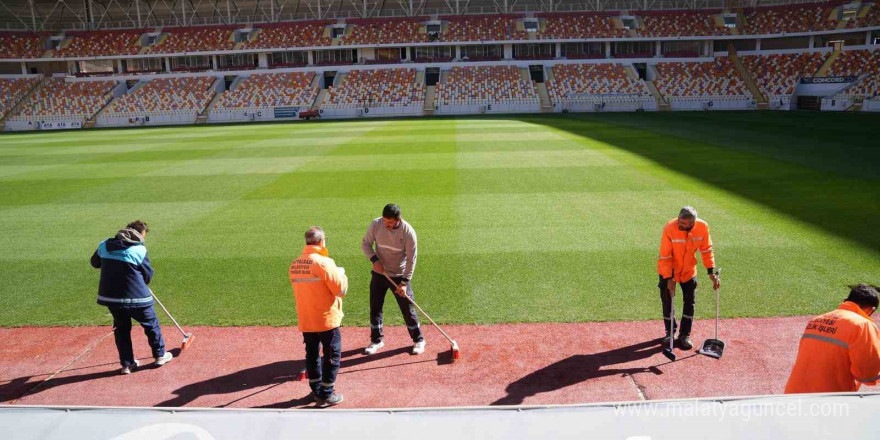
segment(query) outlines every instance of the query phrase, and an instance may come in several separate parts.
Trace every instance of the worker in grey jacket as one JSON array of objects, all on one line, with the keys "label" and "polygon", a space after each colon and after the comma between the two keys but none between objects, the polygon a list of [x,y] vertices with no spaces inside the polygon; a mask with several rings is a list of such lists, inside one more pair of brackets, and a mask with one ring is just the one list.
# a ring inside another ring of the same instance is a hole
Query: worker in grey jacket
[{"label": "worker in grey jacket", "polygon": [[[384,346],[383,335],[383,307],[386,294],[389,289],[393,291],[411,337],[414,343],[412,353],[416,355],[423,353],[425,345],[416,309],[405,297],[414,298],[411,282],[417,260],[417,239],[415,231],[401,216],[400,208],[394,204],[387,204],[383,210],[382,217],[373,220],[369,226],[363,239],[362,248],[364,254],[373,264],[370,288],[370,307],[371,343],[365,350],[365,354],[372,355]],[[398,285],[397,289],[386,279],[383,273],[388,275]]]}]

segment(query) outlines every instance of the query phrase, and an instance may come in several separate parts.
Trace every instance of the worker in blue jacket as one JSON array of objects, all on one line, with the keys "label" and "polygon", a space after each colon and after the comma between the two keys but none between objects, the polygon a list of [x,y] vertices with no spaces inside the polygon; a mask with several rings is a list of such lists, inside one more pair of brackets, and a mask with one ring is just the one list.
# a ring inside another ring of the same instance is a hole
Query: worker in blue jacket
[{"label": "worker in blue jacket", "polygon": [[101,269],[97,303],[108,308],[114,319],[114,334],[123,374],[128,374],[139,365],[133,354],[131,338],[132,319],[136,320],[143,328],[149,342],[156,365],[161,366],[173,359],[172,353],[165,351],[164,341],[155,311],[152,293],[148,286],[154,273],[149,260],[144,242],[149,228],[143,221],[137,220],[129,224],[112,238],[102,241],[91,258],[91,266]]}]

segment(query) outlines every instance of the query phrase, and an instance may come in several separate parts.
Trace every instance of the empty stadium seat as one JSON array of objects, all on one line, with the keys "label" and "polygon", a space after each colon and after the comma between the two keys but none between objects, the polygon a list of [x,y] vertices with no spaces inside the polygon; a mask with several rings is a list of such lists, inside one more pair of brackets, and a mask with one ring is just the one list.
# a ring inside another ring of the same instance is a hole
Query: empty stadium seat
[{"label": "empty stadium seat", "polygon": [[544,13],[536,15],[543,19],[543,28],[536,33],[538,39],[563,39],[592,38],[610,38],[627,36],[626,30],[616,28],[609,13]]},{"label": "empty stadium seat", "polygon": [[546,81],[546,86],[552,103],[555,104],[563,101],[594,100],[600,97],[613,96],[638,98],[651,96],[644,80],[635,80],[628,76],[622,64],[560,64],[553,67],[553,73],[554,79]]},{"label": "empty stadium seat", "polygon": [[235,45],[231,35],[238,26],[213,26],[211,27],[195,27],[163,28],[163,36],[159,44],[149,48],[149,53],[172,53],[231,50]]},{"label": "empty stadium seat", "polygon": [[92,116],[112,98],[109,93],[116,84],[116,81],[68,81],[62,78],[48,78],[40,90],[31,95],[26,103],[20,107],[17,117],[75,117],[86,119]]},{"label": "empty stadium seat", "polygon": [[39,78],[19,78],[15,79],[0,79],[0,119],[19,101],[26,95],[31,88],[39,82]]},{"label": "empty stadium seat", "polygon": [[514,66],[473,66],[469,67],[453,67],[450,71],[447,79],[436,86],[436,101],[442,105],[458,105],[506,103],[524,103],[537,101],[538,97],[533,83],[522,78],[520,69]]},{"label": "empty stadium seat", "polygon": [[319,91],[318,87],[312,85],[315,77],[315,72],[290,72],[288,73],[255,74],[248,77],[234,88],[223,93],[214,104],[214,108],[221,109],[236,109],[265,108],[283,106],[311,106]]},{"label": "empty stadium seat", "polygon": [[848,20],[845,27],[848,28],[858,28],[880,26],[880,2],[874,2],[874,5],[869,5],[863,4],[863,7],[867,6],[869,9],[864,17],[858,17],[854,19]]},{"label": "empty stadium seat", "polygon": [[44,33],[22,32],[0,32],[0,58],[38,58],[45,52],[44,45],[44,40],[48,35]]},{"label": "empty stadium seat", "polygon": [[55,51],[53,57],[73,57],[96,56],[126,55],[137,54],[141,48],[139,40],[144,30],[109,30],[107,31],[91,31],[67,32],[71,39],[65,46]]},{"label": "empty stadium seat", "polygon": [[320,20],[314,21],[279,23],[265,23],[254,25],[260,30],[254,41],[245,42],[242,48],[251,49],[282,48],[293,47],[326,46],[331,45],[331,37],[324,36],[326,26],[333,21]]},{"label": "empty stadium seat", "polygon": [[862,96],[871,99],[880,95],[880,50],[848,50],[841,52],[831,65],[828,74],[832,76],[856,76],[860,77],[859,81],[843,93],[847,95]]},{"label": "empty stadium seat", "polygon": [[745,26],[740,33],[756,35],[804,32],[809,32],[820,19],[824,4],[816,3],[803,5],[787,5],[755,8],[745,14]]},{"label": "empty stadium seat", "polygon": [[760,90],[769,98],[776,97],[784,97],[792,94],[797,83],[798,78],[804,76],[812,76],[823,65],[826,55],[819,53],[801,54],[746,55],[741,57],[743,64],[750,72]]},{"label": "empty stadium seat", "polygon": [[751,93],[740,76],[736,72],[730,58],[716,58],[713,62],[674,63],[662,62],[655,65],[658,76],[654,81],[657,88],[664,96],[671,97],[751,97]]},{"label": "empty stadium seat", "polygon": [[638,28],[638,35],[645,37],[666,37],[689,36],[707,36],[727,34],[726,28],[717,28],[712,22],[712,14],[707,12],[675,11],[641,11],[637,14],[642,17],[643,27]]},{"label": "empty stadium seat", "polygon": [[153,113],[199,113],[205,108],[214,94],[214,90],[210,88],[216,79],[212,77],[178,77],[153,79],[134,91],[122,96],[111,104],[105,112],[108,115],[141,115]]},{"label": "empty stadium seat", "polygon": [[351,34],[341,39],[339,44],[346,45],[353,45],[394,44],[405,43],[428,42],[428,36],[423,27],[423,23],[428,17],[406,17],[404,18],[382,18],[360,19],[347,19],[346,23],[352,26]]},{"label": "empty stadium seat", "polygon": [[416,69],[379,69],[377,70],[357,70],[349,72],[340,87],[330,87],[325,107],[336,108],[393,107],[398,107],[424,104],[425,89],[424,84],[416,82],[418,76]]},{"label": "empty stadium seat", "polygon": [[458,41],[462,42],[475,41],[492,41],[505,40],[509,39],[509,30],[515,27],[515,20],[518,16],[504,15],[491,15],[489,16],[453,16],[441,17],[441,19],[448,21],[448,28],[440,37],[440,41]]}]

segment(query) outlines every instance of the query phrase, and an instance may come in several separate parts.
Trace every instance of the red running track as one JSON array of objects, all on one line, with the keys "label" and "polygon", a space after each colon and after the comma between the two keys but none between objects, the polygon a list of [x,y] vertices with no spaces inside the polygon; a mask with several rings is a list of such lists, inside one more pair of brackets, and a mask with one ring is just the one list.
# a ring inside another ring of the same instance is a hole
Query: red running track
[{"label": "red running track", "polygon": [[[363,356],[362,350],[369,340],[368,328],[343,328],[343,359],[336,389],[345,395],[344,408],[468,406],[528,404],[557,404],[746,395],[777,394],[783,391],[807,317],[723,320],[721,338],[728,344],[723,359],[717,360],[677,349],[678,360],[671,364],[661,353],[662,324],[658,321],[566,324],[509,324],[485,326],[448,326],[447,331],[458,341],[464,358],[452,364],[449,343],[432,328],[426,328],[427,350],[421,357],[409,354],[410,342],[403,327],[387,328],[386,347],[375,356]],[[127,376],[121,376],[110,327],[29,327],[0,329],[0,403],[42,405],[165,406],[293,408],[311,406],[307,382],[295,380],[303,366],[304,351],[299,332],[294,328],[252,327],[194,327],[195,340],[182,355],[161,368],[144,367]],[[713,320],[695,322],[694,335],[695,350],[713,332]],[[135,351],[143,363],[152,361],[145,338],[137,327],[133,331]],[[179,356],[180,334],[172,327],[165,327],[166,344]]]}]

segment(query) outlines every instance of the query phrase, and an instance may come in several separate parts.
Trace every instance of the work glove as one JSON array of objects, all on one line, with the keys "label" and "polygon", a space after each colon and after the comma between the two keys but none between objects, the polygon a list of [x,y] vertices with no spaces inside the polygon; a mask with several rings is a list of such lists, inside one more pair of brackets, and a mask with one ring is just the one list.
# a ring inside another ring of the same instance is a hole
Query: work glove
[{"label": "work glove", "polygon": [[676,285],[674,278],[671,277],[666,279],[666,284],[667,294],[671,297],[669,298],[674,298],[675,294],[675,283]]}]

